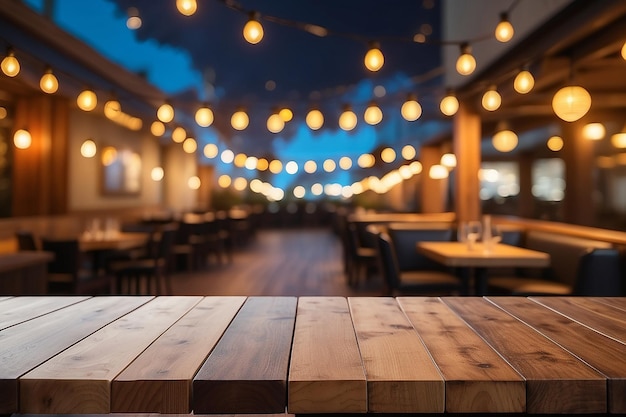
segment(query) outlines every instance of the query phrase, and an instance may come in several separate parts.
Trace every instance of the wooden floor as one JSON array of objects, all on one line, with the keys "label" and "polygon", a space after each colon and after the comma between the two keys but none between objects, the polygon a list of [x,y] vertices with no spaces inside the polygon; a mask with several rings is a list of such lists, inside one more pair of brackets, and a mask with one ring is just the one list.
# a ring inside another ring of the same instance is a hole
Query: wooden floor
[{"label": "wooden floor", "polygon": [[379,295],[383,293],[382,282],[376,276],[354,288],[348,287],[343,270],[342,249],[338,237],[329,229],[314,229],[293,229],[259,230],[253,240],[244,246],[236,249],[232,263],[219,265],[214,261],[209,263],[208,267],[199,271],[181,272],[172,275],[172,290],[174,295],[246,295],[250,296],[275,295],[301,296],[306,295],[335,295],[342,296],[365,295]]}]

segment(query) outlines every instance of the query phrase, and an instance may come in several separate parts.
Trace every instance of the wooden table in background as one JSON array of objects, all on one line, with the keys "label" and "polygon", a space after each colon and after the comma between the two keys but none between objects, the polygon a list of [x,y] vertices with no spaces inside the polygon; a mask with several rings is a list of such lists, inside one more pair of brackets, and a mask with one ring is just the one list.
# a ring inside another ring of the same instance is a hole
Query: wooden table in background
[{"label": "wooden table in background", "polygon": [[463,269],[466,273],[473,270],[475,282],[475,295],[486,295],[488,286],[486,269],[491,268],[514,268],[518,267],[537,268],[542,268],[550,266],[550,258],[549,254],[542,252],[500,243],[496,244],[490,251],[486,251],[483,242],[477,242],[472,250],[468,249],[467,244],[462,242],[417,242],[417,250],[423,254],[445,266]]},{"label": "wooden table in background", "polygon": [[48,252],[36,251],[22,251],[12,253],[0,254],[0,295],[43,295],[47,293],[47,265],[53,258],[53,254]]},{"label": "wooden table in background", "polygon": [[201,414],[274,413],[278,414],[405,413],[439,414],[444,413],[613,414],[626,413],[626,298],[556,297],[299,297],[192,297],[105,296],[99,297],[0,297],[0,414],[22,413],[41,414],[144,413]]}]

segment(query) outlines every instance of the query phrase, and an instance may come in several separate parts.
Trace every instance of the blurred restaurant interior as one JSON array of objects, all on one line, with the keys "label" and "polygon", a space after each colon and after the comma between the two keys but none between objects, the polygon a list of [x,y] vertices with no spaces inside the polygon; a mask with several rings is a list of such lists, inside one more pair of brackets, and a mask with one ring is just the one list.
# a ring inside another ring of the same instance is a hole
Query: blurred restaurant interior
[{"label": "blurred restaurant interior", "polygon": [[[449,240],[460,239],[456,230],[464,223],[483,220],[485,215],[516,237],[502,236],[503,242],[549,253],[554,276],[568,285],[561,293],[622,296],[626,216],[626,2],[619,0],[419,0],[315,2],[222,0],[2,0],[0,10],[0,252],[19,253],[18,231],[31,231],[39,241],[48,235],[68,237],[90,234],[101,239],[109,230],[152,233],[168,222],[184,225],[189,217],[229,221],[223,232],[240,233],[229,242],[208,243],[208,230],[195,226],[178,245],[181,255],[192,238],[201,239],[200,257],[249,240],[259,229],[332,229],[344,255],[346,282],[358,286],[371,262],[384,271],[379,254],[356,254],[361,245],[379,251],[378,243],[366,242],[377,224],[393,237],[400,270],[416,252],[417,235],[392,234],[394,224],[403,223],[405,231],[445,224]],[[614,279],[595,292],[578,281],[585,267]],[[127,248],[91,261],[109,272],[109,261]],[[348,222],[357,226],[357,243],[345,236]],[[583,252],[603,252],[585,265]],[[551,241],[544,235],[559,235],[564,241]],[[500,290],[526,291],[504,284]]]}]

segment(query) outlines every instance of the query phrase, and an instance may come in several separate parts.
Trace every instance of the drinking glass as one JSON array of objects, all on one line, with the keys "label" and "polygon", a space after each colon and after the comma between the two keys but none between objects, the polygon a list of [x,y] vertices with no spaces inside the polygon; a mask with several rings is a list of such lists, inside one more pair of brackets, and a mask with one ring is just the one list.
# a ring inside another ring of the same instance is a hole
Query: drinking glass
[{"label": "drinking glass", "polygon": [[458,240],[461,242],[465,242],[468,250],[474,250],[475,244],[478,240],[479,242],[482,232],[482,223],[478,221],[462,222],[457,233],[459,233]]}]

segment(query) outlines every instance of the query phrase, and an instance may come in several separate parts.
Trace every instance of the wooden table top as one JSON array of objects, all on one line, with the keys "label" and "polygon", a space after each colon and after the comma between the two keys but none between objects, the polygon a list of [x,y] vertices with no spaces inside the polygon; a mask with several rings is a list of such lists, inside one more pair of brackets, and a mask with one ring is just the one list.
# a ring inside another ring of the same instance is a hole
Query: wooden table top
[{"label": "wooden table top", "polygon": [[434,260],[444,265],[451,267],[546,267],[550,266],[550,257],[547,253],[500,243],[496,244],[491,251],[487,252],[483,243],[479,242],[475,243],[473,250],[469,250],[465,242],[417,242],[417,250]]},{"label": "wooden table top", "polygon": [[133,249],[145,245],[149,237],[148,233],[130,232],[116,232],[112,233],[104,233],[100,236],[91,236],[83,234],[79,238],[79,244],[82,251],[123,250]]},{"label": "wooden table top", "polygon": [[262,413],[314,414],[319,413],[542,413],[547,414],[626,413],[626,298],[558,297],[291,297],[197,296],[131,297],[105,296],[97,297],[0,297],[0,414],[23,413],[39,414],[144,413],[215,414]]},{"label": "wooden table top", "polygon": [[46,264],[54,258],[53,254],[49,252],[39,251],[18,251],[20,252],[2,253],[0,255],[0,273],[11,271],[21,268],[30,266],[31,265]]}]

